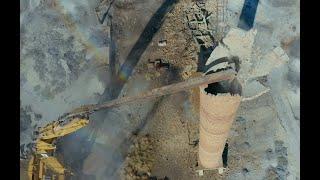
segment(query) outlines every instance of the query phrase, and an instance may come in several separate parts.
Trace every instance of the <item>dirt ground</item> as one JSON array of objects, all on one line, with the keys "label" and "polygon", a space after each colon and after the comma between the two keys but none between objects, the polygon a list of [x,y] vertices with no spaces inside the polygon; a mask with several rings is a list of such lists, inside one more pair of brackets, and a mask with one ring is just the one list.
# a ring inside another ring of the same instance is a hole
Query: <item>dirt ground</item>
[{"label": "dirt ground", "polygon": [[[119,108],[114,111],[115,117],[105,117],[105,122],[93,126],[102,126],[101,135],[90,150],[90,156],[82,158],[86,161],[83,166],[73,157],[69,159],[68,165],[77,167],[78,172],[90,174],[79,179],[148,179],[258,179],[285,179],[288,172],[287,167],[290,162],[287,156],[287,147],[284,142],[286,131],[281,124],[272,98],[270,93],[265,94],[257,99],[242,103],[233,124],[228,140],[228,168],[221,176],[216,170],[204,171],[204,175],[200,177],[196,171],[202,168],[198,165],[199,111],[199,92],[197,88],[188,91],[162,97],[150,102],[129,105],[122,108],[132,110],[132,112],[123,111]],[[197,71],[199,58],[199,50],[186,23],[185,10],[194,1],[190,0],[181,0],[177,2],[162,0],[149,1],[137,0],[130,4],[116,3],[113,11],[111,33],[111,39],[115,40],[115,51],[110,51],[111,55],[109,60],[111,72],[123,71],[128,77],[127,81],[119,90],[119,96],[128,96],[149,89],[169,84],[200,75]],[[79,151],[78,147],[85,147],[78,143],[86,136],[82,134],[96,130],[91,127],[78,133],[77,140],[69,139],[75,144],[68,144],[63,148],[73,147],[64,155],[75,154]],[[152,110],[143,119],[137,111],[148,108]],[[161,59],[165,66],[157,66],[150,62]],[[166,46],[159,46],[160,41],[166,41]],[[123,118],[129,122],[122,123]],[[138,106],[131,109],[127,106]],[[119,176],[113,174],[119,171]],[[109,79],[116,78],[112,75]],[[101,96],[101,101],[106,97]]]},{"label": "dirt ground", "polygon": [[[278,120],[275,112],[270,94],[266,94],[258,100],[242,104],[233,125],[228,142],[229,152],[228,150],[227,170],[221,175],[215,170],[204,171],[204,175],[200,177],[196,171],[202,168],[198,164],[198,128],[199,120],[196,113],[191,112],[195,105],[191,103],[187,93],[181,93],[169,96],[160,100],[157,110],[149,120],[139,135],[142,136],[148,134],[153,141],[152,145],[153,149],[149,156],[150,160],[148,165],[151,169],[148,177],[160,179],[166,177],[169,179],[248,179],[254,178],[257,174],[261,179],[275,179],[280,178],[276,171],[272,171],[273,159],[280,157],[287,161],[286,156],[277,156],[277,151],[272,149],[274,142],[267,140],[270,138],[260,139],[264,136],[273,136],[273,129],[277,128]],[[266,113],[270,113],[267,115],[261,115]],[[126,159],[127,162],[132,160]]]},{"label": "dirt ground", "polygon": [[[176,94],[161,98],[157,103],[157,109],[149,119],[140,132],[141,136],[147,135],[153,139],[153,151],[150,155],[151,161],[149,161],[150,172],[148,171],[147,176],[152,179],[250,179],[255,179],[255,177],[261,177],[258,179],[271,179],[284,178],[285,176],[279,174],[275,167],[279,168],[279,157],[287,161],[286,155],[277,155],[273,147],[278,142],[273,139],[281,139],[281,130],[273,130],[276,129],[281,129],[272,98],[269,93],[262,96],[257,100],[243,103],[234,122],[228,141],[229,149],[227,170],[222,175],[218,174],[217,170],[205,171],[204,176],[199,177],[197,170],[201,169],[198,164],[198,129],[199,119],[198,114],[199,104],[198,89],[194,89],[189,91]],[[154,80],[164,77],[159,74],[170,72],[171,68],[167,71],[156,71],[148,66],[148,59],[162,58],[177,70],[177,79],[185,79],[198,74],[196,72],[198,60],[198,50],[185,23],[184,10],[192,1],[180,1],[167,16],[165,21],[144,53],[138,66],[136,72],[146,74],[147,80]],[[168,41],[165,47],[158,47],[158,42],[164,39]],[[286,165],[282,166],[280,161],[280,167],[286,174]],[[130,159],[126,159],[126,163],[132,163]]]}]

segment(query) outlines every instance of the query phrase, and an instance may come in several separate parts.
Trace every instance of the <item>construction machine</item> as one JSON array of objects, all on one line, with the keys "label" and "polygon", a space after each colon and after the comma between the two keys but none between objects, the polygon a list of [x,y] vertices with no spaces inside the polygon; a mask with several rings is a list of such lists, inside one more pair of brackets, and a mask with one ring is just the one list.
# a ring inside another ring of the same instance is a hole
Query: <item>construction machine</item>
[{"label": "construction machine", "polygon": [[147,100],[169,94],[171,94],[197,87],[201,85],[206,84],[227,80],[231,80],[235,78],[236,72],[232,70],[227,70],[218,72],[199,77],[189,79],[183,82],[173,84],[154,89],[148,92],[142,93],[138,95],[130,97],[123,97],[100,104],[95,104],[85,105],[75,109],[72,111],[64,114],[58,118],[59,119],[45,126],[40,128],[35,132],[37,137],[35,140],[34,146],[32,150],[32,155],[28,164],[28,174],[29,180],[44,180],[48,179],[55,180],[64,180],[67,175],[72,175],[72,172],[66,169],[58,160],[55,156],[55,152],[56,148],[55,143],[57,139],[66,135],[74,132],[88,125],[89,123],[89,115],[99,110],[141,100]]},{"label": "construction machine", "polygon": [[81,128],[86,126],[89,122],[89,119],[86,117],[77,117],[66,120],[62,121],[55,121],[49,124],[44,127],[40,128],[36,131],[38,137],[35,141],[33,149],[33,153],[30,160],[28,164],[28,176],[30,180],[43,180],[47,179],[56,180],[64,180],[67,173],[71,175],[73,173],[64,168],[64,166],[59,162],[55,156],[55,152],[56,148],[55,143],[57,139],[71,133],[76,131]]}]

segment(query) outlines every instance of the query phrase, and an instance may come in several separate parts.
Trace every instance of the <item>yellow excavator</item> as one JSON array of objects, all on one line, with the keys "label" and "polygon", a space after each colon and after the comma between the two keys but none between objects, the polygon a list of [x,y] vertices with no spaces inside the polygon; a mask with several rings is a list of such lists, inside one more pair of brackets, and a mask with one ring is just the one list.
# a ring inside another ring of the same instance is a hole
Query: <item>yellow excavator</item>
[{"label": "yellow excavator", "polygon": [[89,118],[78,117],[76,118],[72,118],[68,120],[60,121],[55,121],[49,124],[44,127],[38,129],[37,133],[38,137],[35,142],[33,153],[28,164],[28,174],[29,180],[43,180],[47,179],[56,180],[64,180],[67,174],[72,175],[72,172],[68,171],[57,159],[54,155],[56,148],[54,144],[58,138],[66,135],[76,131],[85,126],[89,123]]},{"label": "yellow excavator", "polygon": [[99,110],[141,100],[145,100],[175,93],[197,87],[203,84],[207,84],[225,80],[233,79],[237,73],[232,70],[227,70],[225,71],[219,72],[200,77],[192,78],[182,82],[157,88],[145,93],[130,97],[123,97],[100,104],[93,104],[81,106],[68,113],[64,114],[55,121],[35,131],[37,136],[34,146],[32,150],[32,155],[28,163],[27,170],[29,180],[45,180],[49,179],[54,180],[64,180],[67,175],[72,175],[72,172],[66,169],[58,160],[55,156],[55,152],[56,148],[55,143],[57,139],[66,135],[74,132],[88,125],[89,123],[89,115]]}]

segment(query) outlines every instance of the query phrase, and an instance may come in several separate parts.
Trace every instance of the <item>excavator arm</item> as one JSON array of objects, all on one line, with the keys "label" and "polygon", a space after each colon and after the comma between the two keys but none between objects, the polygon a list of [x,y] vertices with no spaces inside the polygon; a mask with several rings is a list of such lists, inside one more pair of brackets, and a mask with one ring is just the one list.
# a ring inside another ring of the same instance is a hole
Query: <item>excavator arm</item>
[{"label": "excavator arm", "polygon": [[224,71],[218,72],[211,74],[186,80],[186,81],[154,89],[148,92],[131,97],[124,97],[106,102],[101,104],[91,104],[82,106],[68,113],[63,114],[58,120],[51,123],[44,127],[39,129],[39,136],[36,142],[35,151],[29,162],[28,169],[28,175],[30,180],[40,180],[44,179],[46,172],[51,171],[56,174],[52,176],[52,179],[57,179],[56,176],[60,179],[64,179],[65,173],[65,169],[53,155],[52,155],[56,148],[53,143],[56,139],[76,131],[84,126],[88,125],[89,121],[88,118],[83,118],[83,116],[87,116],[92,113],[99,110],[116,106],[127,103],[134,102],[138,100],[145,100],[154,98],[169,94],[175,93],[199,86],[204,84],[208,84],[225,80],[234,79],[237,73],[232,70],[226,70]]},{"label": "excavator arm", "polygon": [[43,128],[40,128],[40,136],[41,140],[47,140],[56,138],[61,137],[76,131],[81,128],[85,126],[89,123],[89,120],[87,119],[78,118],[74,118],[69,121],[65,122],[64,126],[61,122],[57,121],[54,122],[48,125]]},{"label": "excavator arm", "polygon": [[42,180],[47,177],[51,177],[51,179],[56,180],[63,180],[65,176],[66,170],[53,154],[55,152],[56,146],[53,144],[55,140],[66,135],[74,132],[88,125],[89,121],[87,118],[71,118],[73,119],[62,121],[57,121],[53,122],[42,128],[39,128],[39,135],[35,145],[35,150],[28,164],[28,176],[30,180]]}]

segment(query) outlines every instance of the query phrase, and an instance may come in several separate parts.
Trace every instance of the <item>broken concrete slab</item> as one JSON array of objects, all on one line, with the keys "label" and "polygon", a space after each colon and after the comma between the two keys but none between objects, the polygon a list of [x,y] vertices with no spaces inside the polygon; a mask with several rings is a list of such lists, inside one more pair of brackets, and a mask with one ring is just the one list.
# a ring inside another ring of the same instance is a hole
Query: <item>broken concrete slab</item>
[{"label": "broken concrete slab", "polygon": [[221,62],[223,63],[218,63],[218,64],[210,68],[209,68],[207,72],[214,71],[212,72],[217,72],[218,70],[225,69],[228,67],[229,67],[229,63],[227,62]]},{"label": "broken concrete slab", "polygon": [[216,60],[222,58],[231,56],[231,54],[230,54],[228,49],[223,46],[219,46],[221,45],[217,46],[214,50],[210,55],[210,56],[206,62],[205,66],[206,65],[208,65],[212,63]]},{"label": "broken concrete slab", "polygon": [[244,86],[242,90],[243,94],[243,100],[250,100],[260,96],[265,93],[267,93],[270,89],[266,87],[259,82],[255,80],[252,81],[247,83],[246,86]]},{"label": "broken concrete slab", "polygon": [[[247,32],[243,30],[236,28],[232,28],[227,34],[226,36],[218,46],[214,49],[205,65],[208,65],[218,59],[225,57],[235,56],[239,57],[241,65],[241,67],[240,71],[244,71],[246,73],[243,73],[245,76],[251,66],[251,59],[253,50],[253,46],[254,38],[257,32],[253,29]],[[243,81],[243,77],[238,78]],[[241,74],[241,72],[238,73]]]},{"label": "broken concrete slab", "polygon": [[281,47],[276,47],[271,51],[264,55],[260,52],[258,48],[254,48],[253,45],[257,31],[254,28],[247,32],[243,30],[236,28],[232,28],[227,34],[220,44],[214,49],[206,63],[207,66],[215,62],[217,62],[216,66],[209,69],[215,70],[228,67],[228,63],[220,61],[218,65],[218,60],[225,57],[237,56],[239,59],[240,68],[238,74],[238,78],[240,82],[244,86],[246,86],[247,81],[256,78],[268,75],[271,71],[273,69],[289,61],[289,57]]},{"label": "broken concrete slab", "polygon": [[270,52],[264,56],[263,55],[262,59],[255,61],[251,72],[251,77],[259,77],[264,76],[268,74],[272,71],[272,69],[279,67],[279,66],[289,62],[289,58],[288,56],[281,47],[276,47]]},{"label": "broken concrete slab", "polygon": [[223,43],[230,52],[231,55],[237,56],[243,61],[250,60],[253,49],[253,45],[255,36],[257,33],[258,32],[254,29],[249,30],[251,31],[247,31],[247,32],[238,28],[232,28],[227,34],[225,38],[223,39]]}]

